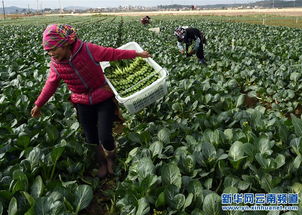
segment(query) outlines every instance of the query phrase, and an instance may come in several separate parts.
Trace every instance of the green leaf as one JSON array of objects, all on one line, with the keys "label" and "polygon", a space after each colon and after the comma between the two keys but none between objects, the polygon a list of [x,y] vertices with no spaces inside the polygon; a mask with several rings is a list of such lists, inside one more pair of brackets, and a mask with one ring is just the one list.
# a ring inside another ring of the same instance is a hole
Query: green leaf
[{"label": "green leaf", "polygon": [[261,167],[265,169],[269,169],[271,165],[271,160],[269,159],[264,158],[263,155],[262,155],[259,153],[257,153],[255,157],[258,162],[261,166]]},{"label": "green leaf", "polygon": [[265,45],[261,45],[261,51],[264,52],[266,51],[266,46]]},{"label": "green leaf", "polygon": [[10,200],[13,196],[13,194],[7,190],[0,190],[0,198],[2,198],[6,200]]},{"label": "green leaf", "polygon": [[132,132],[127,135],[127,137],[132,141],[130,142],[139,143],[141,142],[138,134]]},{"label": "green leaf", "polygon": [[161,174],[162,180],[164,185],[168,185],[172,184],[178,186],[176,187],[181,188],[182,181],[181,178],[181,174],[179,169],[177,165],[173,163],[169,163],[164,165],[161,170]]},{"label": "green leaf", "polygon": [[301,74],[296,72],[294,72],[290,74],[290,80],[293,81],[297,82],[301,76]]},{"label": "green leaf", "polygon": [[142,198],[138,200],[138,207],[135,215],[144,215],[149,213],[150,209],[150,208],[149,204],[146,198]]},{"label": "green leaf", "polygon": [[189,194],[185,200],[184,206],[183,207],[184,209],[190,206],[193,200],[194,195],[191,193],[189,193]]},{"label": "green leaf", "polygon": [[157,142],[152,143],[149,148],[152,153],[152,157],[154,157],[162,154],[163,147],[163,143],[159,141],[155,141]]},{"label": "green leaf", "polygon": [[56,127],[54,126],[47,126],[46,129],[46,139],[48,142],[52,142],[56,141],[59,137],[59,133]]},{"label": "green leaf", "polygon": [[172,110],[179,112],[177,111],[182,111],[182,105],[180,103],[176,102],[177,103],[173,103],[172,106]]},{"label": "green leaf", "polygon": [[176,194],[172,200],[170,198],[170,201],[168,201],[169,206],[174,209],[176,210],[180,210],[183,206],[184,207],[186,200],[185,196],[182,194]]},{"label": "green leaf", "polygon": [[231,141],[233,138],[233,129],[227,129],[224,131],[225,137],[226,135],[227,140]]},{"label": "green leaf", "polygon": [[275,159],[275,169],[279,169],[281,167],[285,164],[285,156],[281,154],[278,154],[276,158]]},{"label": "green leaf", "polygon": [[40,197],[41,197],[41,196],[43,193],[44,186],[42,178],[39,174],[35,179],[31,187],[31,195],[34,196],[32,197],[36,199]]},{"label": "green leaf", "polygon": [[14,194],[19,191],[26,191],[28,188],[28,179],[26,174],[21,171],[21,170],[18,169],[13,172],[13,180],[10,185],[10,191]]},{"label": "green leaf", "polygon": [[191,212],[191,215],[205,215],[200,209],[196,208]]},{"label": "green leaf", "polygon": [[164,195],[165,193],[165,199],[167,203],[171,208],[172,206],[173,204],[174,206],[174,198],[177,193],[178,195],[179,189],[179,188],[174,185],[170,185],[172,184],[165,186]]},{"label": "green leaf", "polygon": [[52,149],[51,154],[52,162],[55,163],[61,156],[64,151],[65,148],[63,147],[60,147]]},{"label": "green leaf", "polygon": [[271,211],[266,214],[268,215],[280,215],[280,211]]},{"label": "green leaf", "polygon": [[238,193],[238,189],[235,187],[229,186],[231,187],[226,187],[223,191],[223,193]]},{"label": "green leaf", "polygon": [[4,214],[3,213],[3,206],[1,202],[0,203],[0,215]]},{"label": "green leaf", "polygon": [[35,199],[28,193],[24,191],[21,193],[24,195],[28,202],[31,207],[34,206],[35,202]]},{"label": "green leaf", "polygon": [[238,98],[237,100],[236,107],[237,108],[243,105],[245,100],[245,95],[243,94],[241,94]]},{"label": "green leaf", "polygon": [[218,194],[214,193],[210,193],[205,197],[203,205],[203,212],[204,210],[205,214],[218,215],[222,215],[221,200],[220,196]]},{"label": "green leaf", "polygon": [[23,135],[19,137],[18,136],[17,145],[23,148],[24,149],[25,149],[29,146],[30,142],[30,137],[26,135]]},{"label": "green leaf", "polygon": [[190,145],[197,145],[198,144],[196,140],[193,136],[189,135],[187,135],[185,139],[186,139],[187,143]]},{"label": "green leaf", "polygon": [[266,129],[267,124],[265,122],[263,119],[263,115],[264,113],[262,112],[265,112],[265,108],[261,106],[257,106],[256,108],[252,110],[251,117],[252,122],[251,122],[254,126],[254,127],[258,128],[262,130]]},{"label": "green leaf", "polygon": [[194,199],[198,197],[203,197],[202,190],[203,192],[202,186],[199,180],[195,179],[193,180],[191,180],[188,185],[187,191],[189,192],[187,193],[192,193],[194,195]]},{"label": "green leaf", "polygon": [[229,175],[225,177],[224,182],[224,187],[236,187],[240,180],[239,181],[238,177],[230,175]]},{"label": "green leaf", "polygon": [[204,183],[205,188],[209,190],[212,188],[213,182],[213,178],[208,178]]},{"label": "green leaf", "polygon": [[30,208],[24,215],[36,215],[35,211],[35,207],[34,206]]},{"label": "green leaf", "polygon": [[36,147],[34,147],[30,152],[27,158],[28,161],[30,162],[32,170],[33,170],[38,166],[41,161],[42,157],[42,153],[40,148]]},{"label": "green leaf", "polygon": [[[70,181],[63,181],[60,175],[59,177],[63,187],[67,188],[77,184],[77,181],[76,180]],[[87,182],[85,183],[89,182],[89,180],[84,180]]]},{"label": "green leaf", "polygon": [[80,126],[78,122],[74,122],[71,126],[70,128],[73,130],[77,130]]},{"label": "green leaf", "polygon": [[195,169],[195,165],[196,161],[194,157],[195,156],[189,155],[185,156],[185,155],[181,157],[179,167],[181,168],[182,172],[189,174],[191,174]]},{"label": "green leaf", "polygon": [[217,161],[222,160],[224,160],[228,158],[228,155],[226,154],[221,154],[217,159]]},{"label": "green leaf", "polygon": [[27,181],[28,179],[26,174],[22,171],[18,169],[14,171],[13,174],[13,179],[16,180],[22,181],[25,180]]},{"label": "green leaf", "polygon": [[18,211],[17,200],[15,197],[13,197],[10,202],[9,205],[8,210],[8,214],[11,215],[16,215]]},{"label": "green leaf", "polygon": [[302,136],[302,120],[297,118],[294,114],[291,114],[292,123],[294,127],[296,135],[298,136]]},{"label": "green leaf", "polygon": [[158,136],[159,141],[163,142],[164,143],[170,143],[170,131],[168,129],[164,128],[159,131],[157,136]]},{"label": "green leaf", "polygon": [[88,206],[93,198],[93,193],[92,188],[88,185],[81,185],[77,187],[75,191],[75,201],[73,203],[76,209],[76,213],[77,213],[81,210],[87,207],[89,207]]},{"label": "green leaf", "polygon": [[10,183],[10,188],[9,188],[12,193],[14,194],[19,191],[23,191],[27,190],[28,186],[28,181],[26,180],[13,180],[11,184]]},{"label": "green leaf", "polygon": [[216,158],[216,152],[217,154],[215,146],[212,143],[208,142],[204,142],[202,145],[202,153],[205,159],[206,158],[208,160],[212,160],[212,159]]},{"label": "green leaf", "polygon": [[129,153],[127,158],[125,162],[125,164],[129,164],[137,154],[139,149],[140,148],[136,147],[132,149]]},{"label": "green leaf", "polygon": [[74,208],[72,204],[64,197],[64,203],[69,210],[74,211]]},{"label": "green leaf", "polygon": [[139,181],[143,181],[147,176],[155,174],[154,173],[155,168],[151,159],[147,157],[144,157],[138,162],[137,167],[138,177]]},{"label": "green leaf", "polygon": [[39,198],[36,200],[35,209],[35,213],[38,215],[47,215],[51,214],[51,206],[49,205],[53,204],[46,198],[48,197],[41,197],[43,198]]},{"label": "green leaf", "polygon": [[191,99],[190,96],[187,96],[185,100],[185,103],[188,104],[189,103]]},{"label": "green leaf", "polygon": [[216,129],[217,130],[207,132],[209,140],[212,144],[217,146],[221,142],[220,139],[220,131]]},{"label": "green leaf", "polygon": [[301,155],[299,155],[294,159],[293,163],[293,167],[296,169],[298,169],[301,165],[302,159]]},{"label": "green leaf", "polygon": [[198,106],[198,100],[196,100],[192,105],[192,110],[195,110]]},{"label": "green leaf", "polygon": [[298,215],[298,214],[292,211],[288,211],[290,212],[283,213],[282,215]]},{"label": "green leaf", "polygon": [[245,155],[244,157],[243,143],[239,141],[235,141],[237,142],[234,142],[230,148],[229,153],[230,154],[228,154],[230,158],[234,161],[238,161],[246,157]]},{"label": "green leaf", "polygon": [[290,187],[293,193],[302,193],[302,184],[297,182],[295,183]]},{"label": "green leaf", "polygon": [[161,192],[158,197],[155,203],[155,207],[158,208],[162,207],[166,204],[165,193],[163,192]]},{"label": "green leaf", "polygon": [[239,181],[238,185],[238,189],[243,190],[247,190],[251,184],[249,182],[243,181]]},{"label": "green leaf", "polygon": [[273,143],[271,143],[269,139],[265,136],[264,135],[262,136],[258,139],[257,146],[258,144],[258,149],[261,155],[271,155],[272,153],[272,152],[271,148],[273,147]]},{"label": "green leaf", "polygon": [[294,138],[290,141],[290,145],[292,149],[297,155],[301,155],[300,151],[302,140],[301,142],[302,138],[302,137],[298,137],[300,138]]},{"label": "green leaf", "polygon": [[288,139],[289,133],[287,126],[286,126],[280,122],[278,124],[278,133],[280,137],[280,138],[284,144],[285,143],[286,143]]},{"label": "green leaf", "polygon": [[206,94],[204,98],[205,98],[205,104],[207,104],[211,101],[213,96],[211,95],[213,94]]},{"label": "green leaf", "polygon": [[262,189],[264,189],[267,193],[271,192],[272,188],[273,188],[272,181],[272,177],[271,175],[266,173],[267,174],[264,174],[261,178],[259,183],[260,183]]}]

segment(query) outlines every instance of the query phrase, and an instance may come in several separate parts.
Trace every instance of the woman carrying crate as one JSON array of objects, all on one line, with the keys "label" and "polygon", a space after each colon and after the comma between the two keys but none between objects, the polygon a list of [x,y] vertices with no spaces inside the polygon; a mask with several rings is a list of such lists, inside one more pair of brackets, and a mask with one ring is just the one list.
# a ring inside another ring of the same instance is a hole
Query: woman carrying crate
[{"label": "woman carrying crate", "polygon": [[124,50],[107,47],[103,47],[92,43],[80,41],[75,30],[72,26],[64,24],[60,25],[56,24],[48,25],[43,34],[43,48],[51,56],[50,69],[49,75],[44,86],[31,111],[32,117],[39,117],[41,112],[41,108],[51,97],[59,86],[61,79],[65,82],[71,92],[70,99],[76,109],[79,121],[84,131],[87,143],[95,144],[97,148],[96,153],[96,158],[99,164],[98,177],[105,177],[108,173],[113,175],[113,160],[115,156],[116,150],[115,142],[112,133],[113,121],[115,120],[117,107],[113,100],[113,93],[106,83],[104,75],[99,62],[102,61],[111,61],[141,57],[145,58],[150,57],[149,53],[145,51],[139,53],[134,50]]},{"label": "woman carrying crate", "polygon": [[206,64],[205,58],[204,55],[203,44],[206,44],[206,39],[204,35],[201,31],[196,28],[186,27],[177,27],[174,32],[174,34],[177,38],[177,45],[179,50],[182,54],[186,54],[187,57],[191,56],[195,53],[198,59],[201,64]]}]

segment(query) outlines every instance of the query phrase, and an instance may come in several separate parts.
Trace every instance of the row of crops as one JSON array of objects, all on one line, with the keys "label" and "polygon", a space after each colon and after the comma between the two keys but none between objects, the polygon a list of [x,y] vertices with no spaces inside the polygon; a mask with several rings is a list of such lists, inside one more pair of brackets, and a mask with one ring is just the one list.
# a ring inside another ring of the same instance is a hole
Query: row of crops
[{"label": "row of crops", "polygon": [[[116,187],[111,193],[111,214],[134,215],[154,214],[231,215],[254,214],[260,215],[301,214],[301,210],[294,212],[279,211],[263,212],[222,212],[220,197],[221,193],[298,193],[301,199],[302,184],[301,179],[302,146],[301,93],[301,61],[300,52],[302,44],[301,30],[292,28],[222,22],[198,17],[154,17],[150,27],[160,27],[161,31],[158,35],[140,24],[137,18],[92,16],[83,18],[69,18],[25,19],[19,24],[9,23],[0,26],[0,109],[0,214],[20,215],[49,214],[84,214],[93,197],[93,192],[102,189],[100,180],[93,175],[93,147],[85,143],[74,109],[68,101],[68,89],[62,86],[43,109],[43,116],[38,119],[30,118],[29,112],[44,83],[47,73],[49,59],[41,49],[41,35],[47,23],[64,22],[73,25],[78,29],[81,39],[105,46],[117,47],[133,40],[152,54],[154,60],[169,71],[169,94],[138,114],[130,115],[125,111],[126,127],[124,134],[115,137],[119,146],[119,156],[115,179]],[[201,66],[194,57],[188,58],[178,54],[173,29],[180,25],[192,26],[203,30],[209,41],[205,49],[208,66]]]}]

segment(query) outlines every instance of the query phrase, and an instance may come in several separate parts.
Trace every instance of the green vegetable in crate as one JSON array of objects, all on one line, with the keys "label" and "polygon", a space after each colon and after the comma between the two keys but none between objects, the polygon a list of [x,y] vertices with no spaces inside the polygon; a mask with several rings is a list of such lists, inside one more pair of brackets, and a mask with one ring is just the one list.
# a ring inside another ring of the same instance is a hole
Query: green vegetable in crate
[{"label": "green vegetable in crate", "polygon": [[106,76],[119,94],[124,97],[127,97],[147,87],[159,78],[159,73],[152,67],[142,58],[137,58],[129,62],[123,62],[123,66],[117,62],[113,62],[109,68],[105,69],[105,74]]}]

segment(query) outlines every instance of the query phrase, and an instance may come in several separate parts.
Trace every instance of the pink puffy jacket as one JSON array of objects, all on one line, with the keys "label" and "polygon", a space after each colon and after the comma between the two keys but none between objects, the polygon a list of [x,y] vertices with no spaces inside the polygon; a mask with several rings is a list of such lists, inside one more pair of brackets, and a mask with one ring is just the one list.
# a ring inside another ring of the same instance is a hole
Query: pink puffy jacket
[{"label": "pink puffy jacket", "polygon": [[136,58],[136,50],[123,50],[111,48],[108,48],[89,43],[84,42],[78,39],[72,47],[72,56],[67,60],[58,62],[52,58],[50,64],[50,72],[47,80],[39,96],[35,102],[35,104],[39,107],[43,106],[55,92],[59,85],[60,80],[63,80],[67,85],[69,89],[72,93],[70,97],[72,103],[89,104],[95,104],[103,101],[109,98],[113,97],[113,93],[109,90],[102,87],[106,84],[104,75],[99,63],[102,61],[109,61]]}]

